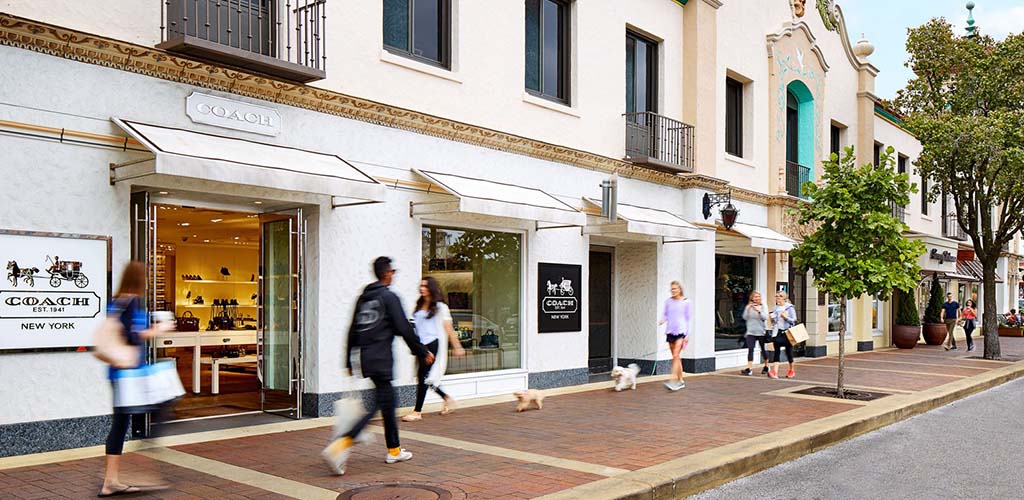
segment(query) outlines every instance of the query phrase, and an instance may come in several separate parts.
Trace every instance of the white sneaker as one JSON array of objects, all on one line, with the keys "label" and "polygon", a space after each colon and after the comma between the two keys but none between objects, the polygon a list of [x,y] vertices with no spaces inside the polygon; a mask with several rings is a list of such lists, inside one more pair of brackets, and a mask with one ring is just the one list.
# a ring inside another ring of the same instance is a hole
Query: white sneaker
[{"label": "white sneaker", "polygon": [[405,450],[406,449],[402,449],[398,455],[391,455],[390,452],[386,454],[386,458],[385,460],[387,464],[392,464],[407,461],[412,459],[412,453]]},{"label": "white sneaker", "polygon": [[338,450],[340,438],[327,446],[321,453],[322,458],[324,459],[330,469],[337,475],[343,475],[346,470],[346,463],[351,453],[351,446],[342,450]]}]

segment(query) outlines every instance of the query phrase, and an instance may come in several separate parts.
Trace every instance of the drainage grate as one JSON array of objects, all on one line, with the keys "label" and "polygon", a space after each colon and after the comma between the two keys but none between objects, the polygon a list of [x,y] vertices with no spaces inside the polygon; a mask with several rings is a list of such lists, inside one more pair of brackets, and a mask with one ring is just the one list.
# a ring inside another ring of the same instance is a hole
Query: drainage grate
[{"label": "drainage grate", "polygon": [[[890,395],[892,394],[851,389],[844,389],[845,399],[857,401],[873,401]],[[818,386],[798,391],[794,391],[793,394],[798,394],[807,395],[830,398],[835,398],[836,390],[834,387],[828,387]]]},{"label": "drainage grate", "polygon": [[458,500],[466,498],[464,492],[455,497],[451,491],[432,485],[417,483],[406,483],[396,482],[394,483],[384,483],[358,487],[340,494],[336,499],[341,500],[395,500],[399,499],[420,500]]}]

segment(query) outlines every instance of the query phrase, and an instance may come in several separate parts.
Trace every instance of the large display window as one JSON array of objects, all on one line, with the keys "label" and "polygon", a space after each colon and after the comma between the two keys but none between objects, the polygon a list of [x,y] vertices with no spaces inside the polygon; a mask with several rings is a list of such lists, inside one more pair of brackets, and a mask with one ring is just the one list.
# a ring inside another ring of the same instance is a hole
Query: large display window
[{"label": "large display window", "polygon": [[438,280],[453,317],[453,325],[466,353],[464,357],[449,357],[446,373],[453,374],[521,368],[521,346],[522,234],[472,229],[424,226],[422,230],[422,274]]},{"label": "large display window", "polygon": [[[715,255],[715,311],[716,315],[715,340],[715,350],[720,351],[741,348],[739,342],[745,334],[746,328],[743,311],[756,284],[757,259],[753,257],[746,257],[727,255]],[[765,307],[770,307],[766,302]]]}]

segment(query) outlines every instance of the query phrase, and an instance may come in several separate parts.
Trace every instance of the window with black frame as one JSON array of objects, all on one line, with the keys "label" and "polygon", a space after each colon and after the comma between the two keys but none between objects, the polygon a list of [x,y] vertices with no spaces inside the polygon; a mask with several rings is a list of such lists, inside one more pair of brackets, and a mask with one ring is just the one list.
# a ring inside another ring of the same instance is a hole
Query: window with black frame
[{"label": "window with black frame", "polygon": [[450,68],[450,0],[383,0],[383,30],[384,46],[390,52],[445,68]]},{"label": "window with black frame", "polygon": [[737,157],[743,157],[743,83],[731,78],[726,77],[726,152]]},{"label": "window with black frame", "polygon": [[626,113],[647,112],[657,112],[657,43],[635,33],[627,32],[626,41]]},{"label": "window with black frame", "polygon": [[525,0],[525,87],[531,94],[569,104],[569,32],[570,7],[569,2],[561,0]]},{"label": "window with black frame", "polygon": [[715,258],[715,351],[736,349],[740,347],[739,341],[743,339],[746,331],[746,325],[742,315],[751,293],[755,288],[756,258],[717,254]]}]

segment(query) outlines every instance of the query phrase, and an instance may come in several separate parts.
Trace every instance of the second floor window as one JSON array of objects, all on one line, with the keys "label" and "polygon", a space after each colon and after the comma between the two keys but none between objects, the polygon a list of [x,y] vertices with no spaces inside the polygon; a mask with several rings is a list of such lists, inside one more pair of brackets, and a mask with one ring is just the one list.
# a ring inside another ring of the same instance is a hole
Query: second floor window
[{"label": "second floor window", "polygon": [[657,112],[657,106],[657,44],[638,35],[627,32],[626,41],[626,113],[645,112]]},{"label": "second floor window", "polygon": [[834,124],[830,125],[830,154],[836,154],[840,159],[842,156],[842,146],[841,142],[842,128]]},{"label": "second floor window", "polygon": [[903,155],[898,155],[897,168],[897,173],[903,174],[907,173],[907,164],[908,158]]},{"label": "second floor window", "polygon": [[525,56],[526,60],[525,77],[525,87],[529,92],[551,99],[568,103],[569,73],[569,2],[558,0],[525,0]]},{"label": "second floor window", "polygon": [[383,0],[384,9],[383,16],[384,45],[389,51],[447,68],[449,67],[450,14],[450,0]]},{"label": "second floor window", "polygon": [[875,142],[873,145],[873,165],[877,168],[880,164],[881,158],[882,144]]},{"label": "second floor window", "polygon": [[928,185],[928,179],[922,175],[921,184],[921,205],[922,203],[921,214],[924,215],[929,215]]},{"label": "second floor window", "polygon": [[726,131],[726,152],[734,156],[739,157],[743,157],[743,84],[736,80],[726,77],[726,117],[725,121]]}]

